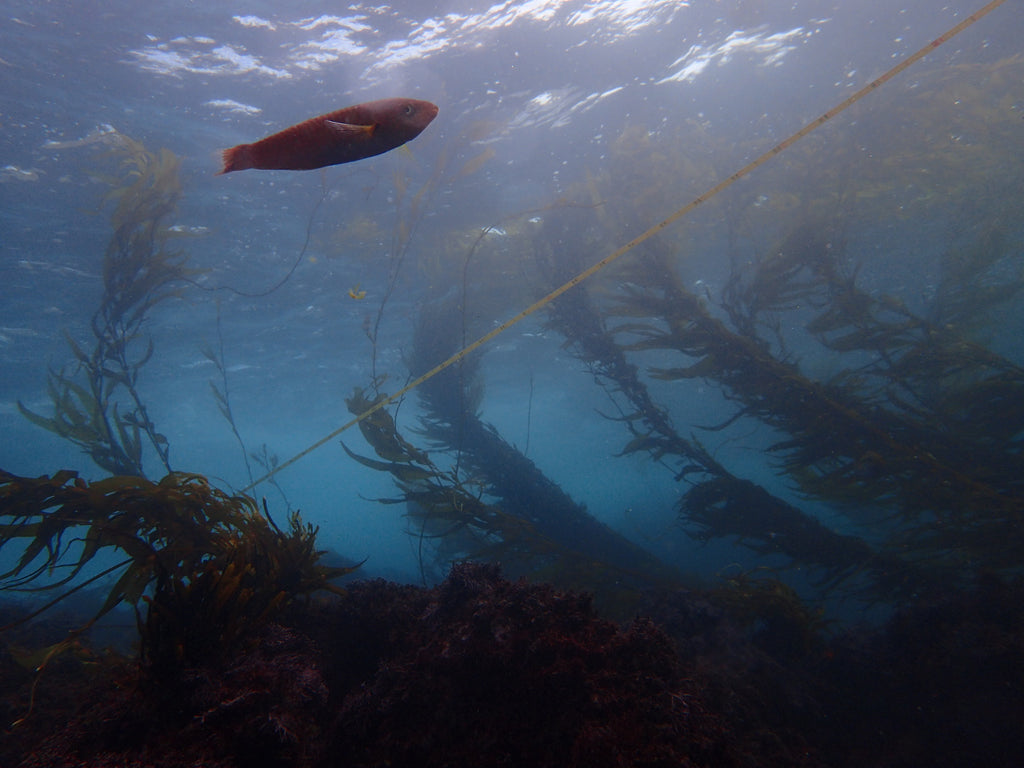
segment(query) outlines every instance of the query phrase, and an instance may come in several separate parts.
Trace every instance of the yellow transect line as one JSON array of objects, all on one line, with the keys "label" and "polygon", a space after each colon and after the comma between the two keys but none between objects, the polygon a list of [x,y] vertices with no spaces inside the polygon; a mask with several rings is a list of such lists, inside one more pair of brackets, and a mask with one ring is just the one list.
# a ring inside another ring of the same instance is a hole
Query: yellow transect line
[{"label": "yellow transect line", "polygon": [[414,380],[393,394],[384,398],[368,409],[242,489],[243,494],[306,456],[379,410],[394,402],[426,381],[462,359],[494,338],[592,276],[753,171],[847,109],[862,98],[881,86],[1003,4],[1007,0],[992,0],[983,7],[854,93],[846,99],[767,151],[678,210],[517,314]]}]

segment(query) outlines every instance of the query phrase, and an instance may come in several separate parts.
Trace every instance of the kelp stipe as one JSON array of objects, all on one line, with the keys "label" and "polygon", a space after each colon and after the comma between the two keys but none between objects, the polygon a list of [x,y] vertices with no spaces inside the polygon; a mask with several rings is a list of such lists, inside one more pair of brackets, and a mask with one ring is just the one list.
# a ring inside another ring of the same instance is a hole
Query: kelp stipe
[{"label": "kelp stipe", "polygon": [[[480,128],[471,125],[462,135],[452,138],[437,155],[429,176],[414,192],[411,188],[411,177],[401,168],[396,168],[393,175],[393,188],[394,222],[389,236],[390,244],[388,249],[389,261],[387,281],[373,317],[364,317],[363,331],[371,345],[371,377],[375,388],[386,379],[386,374],[378,371],[379,338],[386,308],[397,286],[412,243],[413,236],[428,210],[429,204],[440,188],[452,182],[456,177],[448,167],[455,146],[461,146],[461,141]],[[378,230],[374,224],[368,224],[371,231]],[[412,156],[406,151],[405,157]]]},{"label": "kelp stipe", "polygon": [[[440,468],[427,454],[403,438],[390,414],[382,409],[360,422],[363,435],[383,462],[359,455],[343,445],[348,455],[366,467],[391,473],[401,495],[376,500],[384,504],[404,504],[411,534],[419,543],[421,566],[426,573],[428,555],[436,557],[445,569],[453,560],[501,561],[503,571],[592,591],[603,608],[625,617],[635,608],[640,591],[653,585],[679,585],[682,576],[595,519],[491,428],[471,416],[462,429],[461,470]],[[454,435],[458,414],[436,412],[424,422],[424,431],[436,447],[452,452],[446,441]],[[358,388],[346,402],[353,414],[362,413],[375,404]],[[441,403],[455,403],[457,398],[444,398]]]},{"label": "kelp stipe", "polygon": [[148,313],[159,303],[180,294],[180,285],[197,273],[187,266],[188,256],[169,247],[174,234],[166,225],[166,218],[174,212],[182,191],[179,176],[180,161],[167,149],[152,154],[140,143],[120,134],[111,155],[117,163],[117,175],[103,178],[111,188],[102,202],[115,204],[110,219],[113,231],[103,262],[103,295],[90,323],[94,340],[91,350],[66,337],[77,363],[72,370],[50,371],[48,387],[54,413],[50,418],[33,412],[19,402],[18,408],[29,421],[78,445],[101,469],[116,475],[144,476],[144,444],[148,442],[166,471],[171,472],[168,441],[152,421],[138,387],[139,375],[153,353],[153,343],[141,331]]},{"label": "kelp stipe", "polygon": [[[587,290],[581,288],[564,294],[549,306],[548,327],[565,336],[567,346],[588,366],[596,382],[605,389],[618,412],[606,417],[621,424],[632,436],[618,455],[645,454],[671,471],[676,481],[690,484],[679,504],[693,537],[704,541],[723,536],[735,537],[765,555],[782,554],[814,572],[817,584],[830,587],[866,570],[888,585],[897,583],[903,592],[922,590],[928,581],[911,566],[873,550],[867,542],[855,536],[833,532],[806,513],[762,487],[731,472],[695,436],[683,437],[673,424],[671,403],[658,403],[648,389],[647,380],[627,355],[636,348],[616,339],[616,334],[675,328],[680,333],[685,316],[693,323],[690,345],[701,343],[713,349],[716,339],[726,346],[738,344],[722,323],[708,314],[700,298],[668,276],[670,260],[664,242],[648,243],[637,264],[620,275],[628,280],[622,289],[607,296],[604,311]],[[542,268],[552,282],[562,280],[561,270],[574,268],[573,259],[582,257],[577,249],[560,253],[560,261],[541,260]],[[553,219],[542,234],[545,241],[553,238],[550,228],[559,226]],[[661,306],[672,306],[672,317],[657,317]],[[711,375],[711,365],[696,368]],[[655,368],[653,378],[665,376]]]},{"label": "kelp stipe", "polygon": [[[729,399],[739,404],[733,416],[711,430],[722,430],[740,419],[754,419],[784,433],[769,449],[781,458],[780,465],[806,495],[838,506],[859,523],[884,510],[895,516],[880,545],[835,532],[752,483],[735,478],[695,443],[675,436],[661,409],[648,403],[630,365],[603,339],[601,322],[591,322],[581,333],[576,330],[586,314],[578,296],[574,310],[555,314],[559,328],[636,409],[621,418],[634,435],[624,452],[647,451],[658,461],[675,454],[683,462],[678,477],[705,474],[683,498],[681,509],[699,537],[734,536],[763,553],[784,552],[796,563],[826,568],[823,584],[832,585],[858,572],[870,575],[880,595],[895,599],[960,583],[969,575],[961,566],[965,556],[978,568],[1010,569],[1018,563],[1021,544],[1015,530],[1021,507],[1019,452],[1014,443],[1022,428],[1017,409],[1001,409],[1002,397],[988,398],[984,393],[998,391],[1014,399],[1022,396],[1020,368],[957,334],[951,324],[939,326],[915,316],[894,298],[869,296],[839,266],[837,250],[804,226],[744,275],[734,274],[725,292],[723,305],[732,326],[711,314],[702,299],[681,284],[665,251],[653,247],[626,272],[607,314],[619,322],[609,328],[625,353],[675,353],[686,360],[686,365],[650,367],[650,377],[671,382],[700,378],[718,381]],[[809,306],[813,312],[804,327],[840,358],[863,351],[872,362],[838,372],[827,382],[814,381],[791,360],[780,318],[805,315]],[[983,438],[945,404],[968,399],[982,424],[993,419],[999,409],[1010,423]],[[987,306],[959,283],[957,306]],[[1016,282],[1003,286],[1004,295],[1016,295]]]},{"label": "kelp stipe", "polygon": [[[462,558],[514,557],[518,560],[545,556],[548,546],[528,522],[504,513],[497,507],[483,500],[483,486],[461,480],[458,471],[441,469],[426,454],[399,434],[392,415],[382,408],[360,423],[361,432],[381,461],[356,454],[343,444],[346,453],[361,464],[375,470],[389,472],[401,493],[400,497],[376,499],[380,503],[405,504],[412,525],[410,533],[420,541],[420,567],[426,577],[423,542],[433,542],[453,559]],[[362,413],[375,403],[357,388],[345,402],[353,414]]]},{"label": "kelp stipe", "polygon": [[[584,506],[575,501],[517,448],[507,442],[494,427],[482,421],[478,412],[484,388],[479,375],[479,355],[471,355],[418,389],[425,414],[421,419],[422,433],[433,447],[454,456],[454,472],[472,478],[505,514],[526,522],[560,553],[543,571],[544,577],[565,586],[594,589],[605,604],[615,579],[627,590],[641,585],[677,583],[681,575],[594,518]],[[453,300],[421,311],[414,334],[414,343],[408,361],[412,375],[420,374],[448,355],[460,343],[459,324],[455,317],[461,306]],[[522,573],[539,574],[535,564],[523,564]],[[513,563],[502,561],[509,572],[517,571]],[[606,575],[595,573],[603,567]]]},{"label": "kelp stipe", "polygon": [[[1019,436],[1024,428],[1024,414],[1018,404],[1024,397],[1024,369],[989,350],[972,337],[999,304],[1019,294],[1023,284],[1015,261],[1020,247],[1005,236],[1005,215],[998,213],[979,223],[975,240],[948,253],[942,260],[943,275],[925,318],[914,314],[895,297],[870,295],[857,286],[856,275],[843,275],[835,264],[841,254],[818,246],[815,313],[805,326],[839,361],[856,354],[868,362],[836,373],[823,387],[851,420],[856,412],[860,433],[851,424],[844,433],[864,442],[859,450],[834,448],[825,458],[822,438],[788,428],[793,438],[779,442],[775,449],[786,456],[783,465],[810,496],[893,509],[905,526],[899,549],[937,553],[930,530],[944,532],[946,555],[958,550],[986,567],[1003,568],[1015,563],[1022,548],[1011,522],[1018,517],[1024,493]],[[982,546],[981,527],[990,529],[989,544]],[[1007,525],[1002,536],[994,532]],[[918,541],[912,546],[904,535]]]}]

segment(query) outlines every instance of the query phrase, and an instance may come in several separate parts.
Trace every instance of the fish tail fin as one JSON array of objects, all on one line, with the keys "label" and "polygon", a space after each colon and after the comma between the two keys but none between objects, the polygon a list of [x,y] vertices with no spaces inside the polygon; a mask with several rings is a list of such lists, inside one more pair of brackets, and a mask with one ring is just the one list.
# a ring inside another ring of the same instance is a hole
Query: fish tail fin
[{"label": "fish tail fin", "polygon": [[246,144],[242,144],[222,151],[221,156],[223,167],[216,175],[220,175],[235,171],[245,170],[253,167],[250,145]]}]

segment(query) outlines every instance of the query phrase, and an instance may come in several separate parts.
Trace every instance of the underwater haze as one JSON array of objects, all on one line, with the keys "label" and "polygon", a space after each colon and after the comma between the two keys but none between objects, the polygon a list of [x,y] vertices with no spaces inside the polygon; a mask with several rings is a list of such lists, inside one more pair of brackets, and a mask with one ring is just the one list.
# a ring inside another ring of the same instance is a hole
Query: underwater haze
[{"label": "underwater haze", "polygon": [[[318,544],[363,565],[363,574],[433,584],[460,558],[499,560],[506,572],[591,590],[615,607],[624,590],[766,571],[810,598],[851,597],[889,606],[963,584],[979,572],[1018,573],[1024,552],[1024,252],[1024,66],[1021,5],[1008,2],[583,282],[539,306],[533,305],[819,117],[978,10],[983,2],[735,0],[327,3],[4,2],[0,8],[0,227],[0,468],[32,478],[70,468],[91,481],[115,474],[199,473],[224,490],[265,499],[272,515],[297,510],[319,529]],[[255,170],[220,175],[220,152],[342,107],[394,96],[434,102],[440,114],[408,145],[379,156],[313,171]],[[403,396],[276,472],[280,466],[528,307],[531,313]]]}]

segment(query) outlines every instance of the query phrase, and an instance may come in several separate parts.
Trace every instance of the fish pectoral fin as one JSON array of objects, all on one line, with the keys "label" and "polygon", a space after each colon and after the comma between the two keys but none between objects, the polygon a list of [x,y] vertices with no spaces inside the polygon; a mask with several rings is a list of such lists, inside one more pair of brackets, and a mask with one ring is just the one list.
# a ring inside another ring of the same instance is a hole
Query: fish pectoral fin
[{"label": "fish pectoral fin", "polygon": [[332,130],[340,135],[353,138],[362,135],[369,136],[373,134],[375,128],[375,124],[363,125],[359,125],[327,120],[325,120],[325,124]]}]

